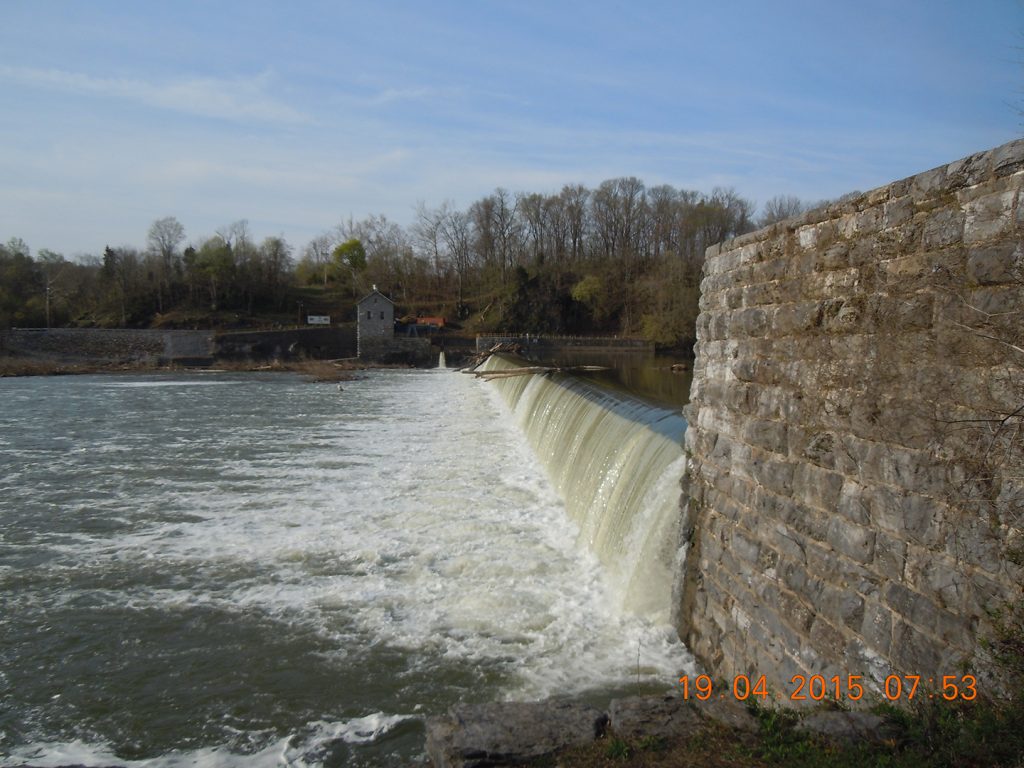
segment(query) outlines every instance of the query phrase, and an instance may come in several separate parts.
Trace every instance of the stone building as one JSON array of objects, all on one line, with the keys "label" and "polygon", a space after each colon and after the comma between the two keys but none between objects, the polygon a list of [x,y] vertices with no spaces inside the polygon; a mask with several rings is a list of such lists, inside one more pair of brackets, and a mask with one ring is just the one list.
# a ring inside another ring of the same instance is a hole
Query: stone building
[{"label": "stone building", "polygon": [[357,355],[362,358],[373,354],[378,350],[387,346],[394,336],[394,303],[374,286],[371,292],[357,303]]}]

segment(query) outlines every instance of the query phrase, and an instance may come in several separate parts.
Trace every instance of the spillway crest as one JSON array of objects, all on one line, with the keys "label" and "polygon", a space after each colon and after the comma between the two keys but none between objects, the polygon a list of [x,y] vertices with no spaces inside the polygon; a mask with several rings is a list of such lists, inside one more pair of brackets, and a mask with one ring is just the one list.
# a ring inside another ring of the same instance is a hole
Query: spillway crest
[{"label": "spillway crest", "polygon": [[[678,572],[683,554],[679,540],[680,481],[686,466],[681,444],[687,423],[677,411],[656,407],[564,374],[534,374],[491,379],[491,386],[495,387],[512,411],[565,504],[568,514],[579,524],[581,540],[595,552],[611,574],[617,593],[613,596],[624,608],[658,621],[670,621],[674,574]],[[484,371],[500,371],[522,364],[494,354],[480,368]]]}]

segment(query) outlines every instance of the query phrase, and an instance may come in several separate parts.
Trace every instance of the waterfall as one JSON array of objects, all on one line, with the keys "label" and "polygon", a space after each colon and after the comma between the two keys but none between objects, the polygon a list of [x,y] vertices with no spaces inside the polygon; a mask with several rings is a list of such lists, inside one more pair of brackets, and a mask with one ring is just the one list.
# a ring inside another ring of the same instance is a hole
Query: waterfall
[{"label": "waterfall", "polygon": [[446,360],[444,350],[441,350],[439,354],[438,363],[438,369],[446,369]]},{"label": "waterfall", "polygon": [[[624,609],[668,623],[672,612],[672,585],[683,556],[679,546],[680,482],[686,466],[681,443],[687,424],[677,411],[658,408],[562,374],[536,374],[492,380],[489,385],[497,388],[513,413],[564,502],[569,515],[578,523],[580,541],[592,549],[610,572],[616,600]],[[481,370],[499,370],[517,365],[493,354]]]}]

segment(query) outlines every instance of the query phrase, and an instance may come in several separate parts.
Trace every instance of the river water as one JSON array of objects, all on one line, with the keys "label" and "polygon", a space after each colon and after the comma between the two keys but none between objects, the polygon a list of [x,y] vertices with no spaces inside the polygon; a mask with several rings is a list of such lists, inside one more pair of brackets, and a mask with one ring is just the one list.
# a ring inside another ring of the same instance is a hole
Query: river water
[{"label": "river water", "polygon": [[599,700],[617,692],[666,688],[693,663],[671,628],[609,599],[616,587],[595,555],[577,542],[580,533],[507,408],[489,384],[451,371],[374,371],[343,385],[309,383],[298,376],[214,373],[0,379],[0,765],[395,765],[423,760],[423,716],[442,713],[453,703],[575,694]]}]

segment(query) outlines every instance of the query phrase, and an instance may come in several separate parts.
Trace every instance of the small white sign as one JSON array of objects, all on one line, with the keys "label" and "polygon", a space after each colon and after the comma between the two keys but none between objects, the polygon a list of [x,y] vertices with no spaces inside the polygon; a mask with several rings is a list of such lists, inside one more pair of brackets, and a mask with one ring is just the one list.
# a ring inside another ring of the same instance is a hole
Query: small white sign
[{"label": "small white sign", "polygon": [[307,315],[307,324],[312,325],[330,325],[332,319],[327,315]]}]

